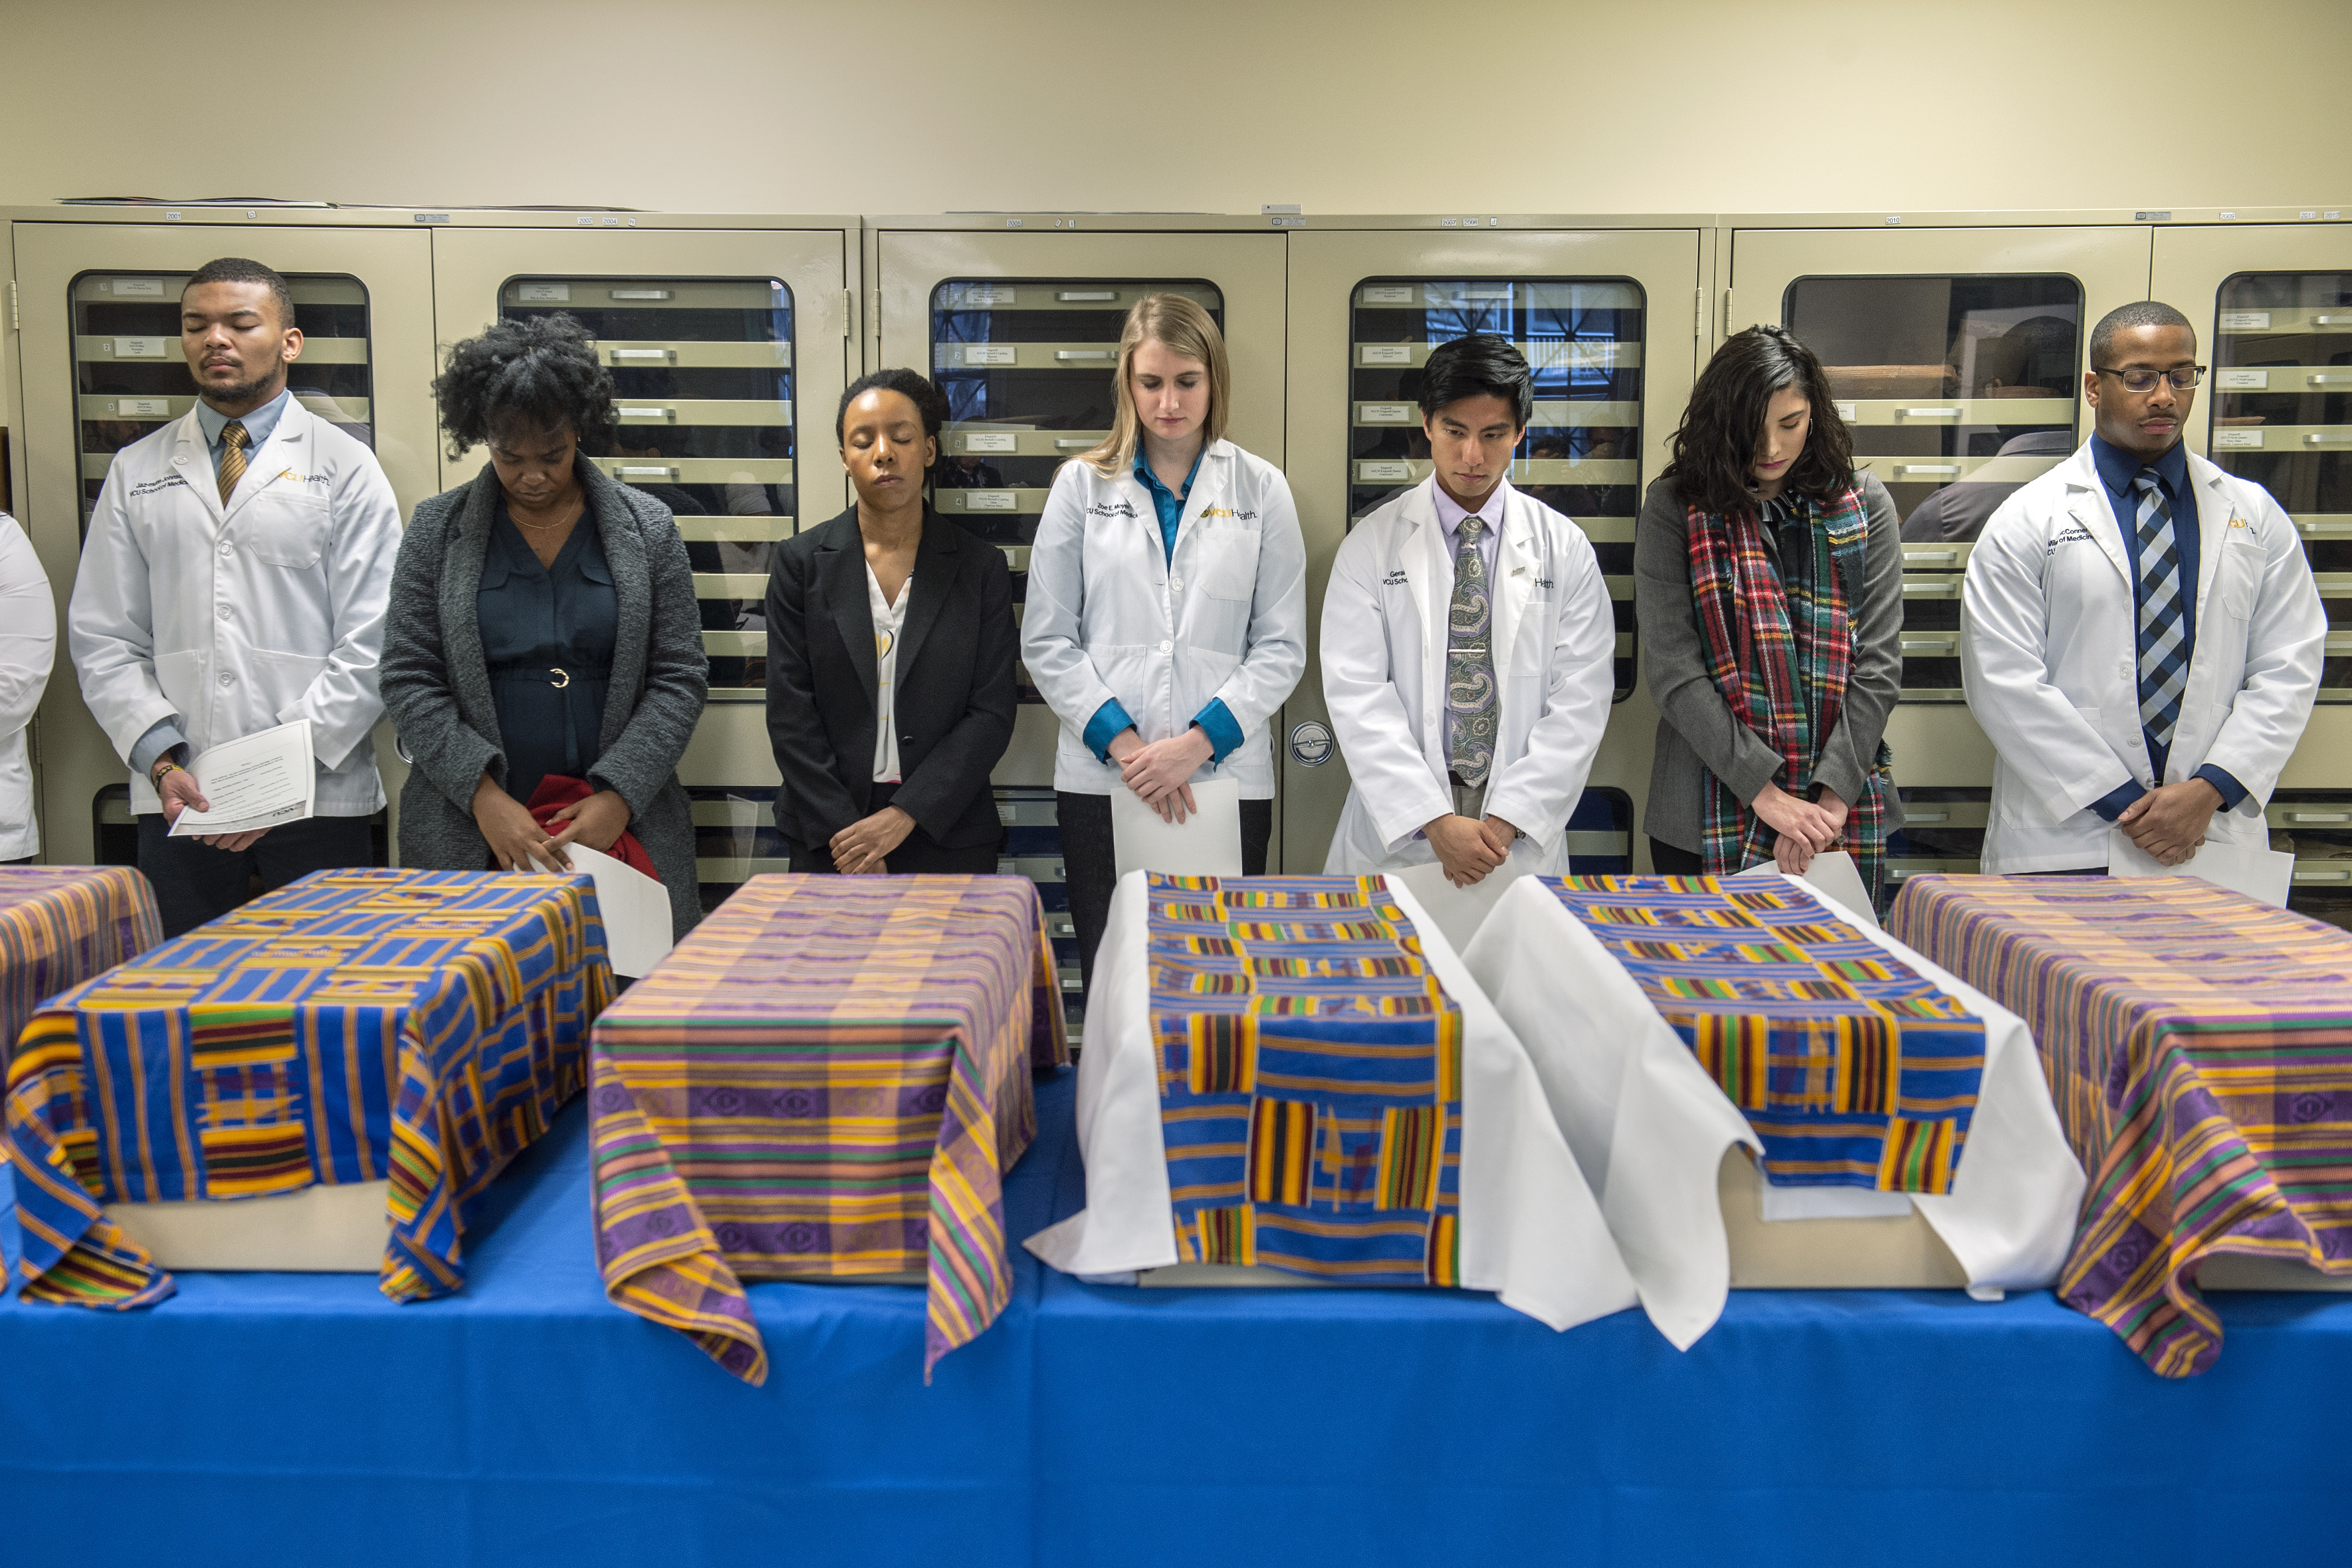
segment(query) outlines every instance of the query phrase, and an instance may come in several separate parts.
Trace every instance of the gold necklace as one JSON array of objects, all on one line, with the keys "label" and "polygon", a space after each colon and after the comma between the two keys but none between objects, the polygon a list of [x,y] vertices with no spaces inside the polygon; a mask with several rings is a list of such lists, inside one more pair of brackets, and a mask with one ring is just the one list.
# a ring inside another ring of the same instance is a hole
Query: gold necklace
[{"label": "gold necklace", "polygon": [[540,531],[546,531],[575,523],[585,510],[584,507],[557,522],[546,523],[531,523],[517,516],[509,506],[509,518],[520,527]]}]

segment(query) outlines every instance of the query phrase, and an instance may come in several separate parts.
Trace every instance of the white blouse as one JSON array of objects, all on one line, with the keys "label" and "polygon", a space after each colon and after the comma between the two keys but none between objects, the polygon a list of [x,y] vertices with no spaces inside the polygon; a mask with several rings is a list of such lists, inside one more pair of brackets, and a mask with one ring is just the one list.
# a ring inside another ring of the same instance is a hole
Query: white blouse
[{"label": "white blouse", "polygon": [[869,607],[875,630],[877,675],[877,740],[872,779],[877,783],[899,783],[901,772],[895,717],[896,656],[911,584],[911,573],[901,587],[895,605],[887,599],[869,562],[866,569],[869,591]]}]

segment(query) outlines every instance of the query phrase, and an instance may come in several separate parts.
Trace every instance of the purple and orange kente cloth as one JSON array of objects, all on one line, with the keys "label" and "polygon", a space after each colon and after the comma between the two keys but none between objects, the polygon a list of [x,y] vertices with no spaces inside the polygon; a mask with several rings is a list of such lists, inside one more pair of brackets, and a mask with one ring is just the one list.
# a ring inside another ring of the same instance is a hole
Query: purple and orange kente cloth
[{"label": "purple and orange kente cloth", "polygon": [[768,1364],[744,1279],[864,1279],[919,1274],[929,1281],[924,1371],[992,1324],[1012,1297],[1002,1182],[1035,1134],[1032,1071],[1066,1063],[1068,1049],[1050,939],[1034,882],[1010,876],[851,877],[772,875],[752,878],[604,1014],[596,1026],[590,1074],[597,1253],[608,1296],[620,1307],[682,1332],[744,1382],[763,1383]]},{"label": "purple and orange kente cloth", "polygon": [[2352,1276],[2352,934],[2189,878],[2067,879],[1928,876],[1907,880],[1892,910],[1891,933],[2025,1018],[2037,1042],[2065,1135],[2091,1178],[2076,1237],[2057,1284],[2062,1300],[2109,1326],[2159,1375],[2182,1378],[2209,1369],[2221,1351],[2221,1324],[2197,1283],[2200,1263],[2221,1253],[2294,1260],[2332,1276]]}]

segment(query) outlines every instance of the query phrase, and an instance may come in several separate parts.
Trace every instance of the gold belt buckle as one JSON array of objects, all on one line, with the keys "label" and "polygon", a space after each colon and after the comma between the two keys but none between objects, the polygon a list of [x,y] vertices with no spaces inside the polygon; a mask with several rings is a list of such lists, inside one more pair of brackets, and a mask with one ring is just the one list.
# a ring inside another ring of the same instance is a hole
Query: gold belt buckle
[{"label": "gold belt buckle", "polygon": [[550,683],[556,689],[567,688],[571,681],[568,672],[560,667],[551,667],[551,672],[555,679]]}]

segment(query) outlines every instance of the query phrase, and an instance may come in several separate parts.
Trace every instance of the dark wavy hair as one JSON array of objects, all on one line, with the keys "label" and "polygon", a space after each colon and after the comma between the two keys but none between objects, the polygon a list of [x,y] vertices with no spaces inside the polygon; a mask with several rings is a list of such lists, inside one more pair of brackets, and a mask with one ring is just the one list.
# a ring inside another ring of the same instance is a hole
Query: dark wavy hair
[{"label": "dark wavy hair", "polygon": [[930,377],[909,368],[885,368],[856,378],[844,392],[836,407],[835,430],[837,447],[844,439],[846,409],[857,397],[872,390],[888,390],[908,397],[919,413],[926,436],[936,442],[950,412],[946,394]]},{"label": "dark wavy hair", "polygon": [[614,433],[614,383],[609,371],[597,361],[592,333],[570,314],[556,312],[500,321],[483,333],[456,344],[432,387],[453,460],[500,432],[518,428],[573,432],[583,450],[594,455],[609,450]]},{"label": "dark wavy hair", "polygon": [[1733,335],[1720,347],[1699,375],[1671,445],[1670,460],[1660,477],[1674,479],[1681,503],[1715,514],[1727,514],[1753,506],[1752,468],[1773,394],[1790,386],[1804,390],[1811,404],[1811,423],[1805,447],[1791,466],[1783,491],[1831,504],[1853,483],[1853,437],[1836,410],[1828,378],[1816,354],[1793,335],[1777,325],[1757,325]]}]

